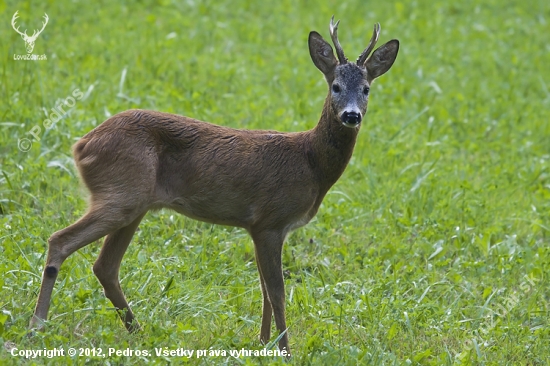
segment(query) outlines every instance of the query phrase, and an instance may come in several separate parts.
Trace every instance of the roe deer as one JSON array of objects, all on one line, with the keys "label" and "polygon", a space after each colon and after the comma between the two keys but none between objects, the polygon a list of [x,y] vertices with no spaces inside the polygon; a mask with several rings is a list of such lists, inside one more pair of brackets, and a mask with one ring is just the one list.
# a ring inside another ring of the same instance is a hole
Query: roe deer
[{"label": "roe deer", "polygon": [[253,240],[263,299],[263,307],[260,339],[265,345],[270,339],[272,313],[280,335],[279,348],[290,354],[285,316],[285,297],[281,255],[284,240],[289,231],[305,225],[316,213],[326,193],[342,174],[351,157],[361,122],[366,112],[370,86],[373,80],[389,70],[397,56],[399,41],[392,40],[380,47],[369,57],[379,36],[380,26],[376,24],[369,44],[355,63],[348,62],[337,38],[337,26],[332,17],[330,24],[330,33],[338,59],[334,55],[331,45],[313,30],[309,35],[309,50],[313,63],[323,74],[330,88],[317,126],[309,131],[294,133],[232,129],[177,115],[145,110],[130,110],[114,115],[80,139],[73,147],[74,158],[82,179],[91,193],[89,209],[82,218],[70,226],[53,234],[48,241],[49,247],[36,309],[30,324],[31,329],[42,327],[47,316],[53,288],[61,265],[68,256],[84,246],[106,236],[102,249],[92,268],[107,296],[118,311],[125,326],[131,332],[140,328],[120,287],[119,272],[121,261],[135,231],[149,209],[170,208],[189,217],[211,223],[241,227],[247,230]]}]

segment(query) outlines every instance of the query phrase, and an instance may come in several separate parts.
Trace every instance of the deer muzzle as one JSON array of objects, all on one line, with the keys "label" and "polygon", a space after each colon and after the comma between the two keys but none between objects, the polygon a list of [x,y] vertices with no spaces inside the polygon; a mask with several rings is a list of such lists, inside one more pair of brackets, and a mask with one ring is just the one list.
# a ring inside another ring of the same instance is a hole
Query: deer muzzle
[{"label": "deer muzzle", "polygon": [[341,118],[341,119],[343,123],[346,127],[356,127],[361,123],[362,117],[361,113],[360,112],[350,111],[346,111],[342,113]]}]

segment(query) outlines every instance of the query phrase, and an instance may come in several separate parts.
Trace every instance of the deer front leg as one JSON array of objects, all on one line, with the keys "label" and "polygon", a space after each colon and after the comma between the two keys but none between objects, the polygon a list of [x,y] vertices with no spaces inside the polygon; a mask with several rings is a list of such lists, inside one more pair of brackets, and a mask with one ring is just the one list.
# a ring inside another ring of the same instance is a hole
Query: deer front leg
[{"label": "deer front leg", "polygon": [[271,315],[271,310],[275,319],[276,327],[279,333],[286,332],[279,341],[279,350],[285,350],[290,357],[290,349],[288,343],[288,335],[285,317],[285,296],[281,257],[283,242],[285,236],[283,232],[277,231],[261,231],[252,233],[252,237],[255,245],[257,263],[261,281],[264,300],[263,309],[261,333],[261,341],[267,343],[270,337]]},{"label": "deer front leg", "polygon": [[263,278],[262,273],[259,267],[259,261],[258,256],[256,250],[256,261],[258,264],[258,270],[260,278],[260,283],[263,297],[262,310],[262,320],[260,336],[260,340],[263,345],[267,344],[271,336],[271,327],[272,313],[273,311],[269,299],[264,279]]}]

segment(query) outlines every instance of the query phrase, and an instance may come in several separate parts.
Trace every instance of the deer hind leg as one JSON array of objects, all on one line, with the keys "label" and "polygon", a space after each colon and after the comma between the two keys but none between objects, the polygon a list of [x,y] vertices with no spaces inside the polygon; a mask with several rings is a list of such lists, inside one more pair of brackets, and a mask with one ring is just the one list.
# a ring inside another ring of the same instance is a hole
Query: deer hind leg
[{"label": "deer hind leg", "polygon": [[[279,333],[286,332],[279,341],[279,346],[280,350],[285,349],[290,356],[290,350],[288,344],[288,336],[285,315],[285,295],[281,256],[283,243],[285,235],[281,232],[277,231],[262,231],[252,233],[261,280],[263,281],[264,299],[261,334],[261,339],[265,342],[269,339],[271,320],[271,310],[273,311],[276,327]],[[270,306],[266,306],[265,301],[267,296]]]},{"label": "deer hind leg", "polygon": [[66,228],[55,233],[48,239],[48,253],[43,275],[42,282],[38,299],[34,314],[30,322],[30,329],[42,328],[43,321],[47,319],[47,315],[49,308],[53,289],[60,267],[67,257],[79,249],[103,237],[108,234],[128,225],[142,215],[145,210],[141,210],[137,207],[115,207],[107,202],[96,202],[91,205],[90,210],[80,220]]},{"label": "deer hind leg", "polygon": [[140,327],[139,324],[134,318],[134,316],[122,291],[119,280],[119,270],[122,259],[138,226],[144,215],[145,214],[141,214],[130,224],[117,230],[106,237],[102,248],[98,258],[94,264],[93,269],[96,276],[104,288],[105,296],[110,300],[117,310],[122,321],[129,332],[139,331]]}]

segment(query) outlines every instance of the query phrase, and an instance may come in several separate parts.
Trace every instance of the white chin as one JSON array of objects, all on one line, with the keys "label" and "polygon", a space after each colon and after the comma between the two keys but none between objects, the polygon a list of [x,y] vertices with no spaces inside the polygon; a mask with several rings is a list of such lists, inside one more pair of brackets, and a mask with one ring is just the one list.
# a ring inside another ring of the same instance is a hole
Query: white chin
[{"label": "white chin", "polygon": [[344,122],[341,123],[346,127],[351,128],[357,128],[359,127],[361,123],[360,122],[356,124],[352,124]]}]

